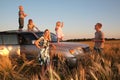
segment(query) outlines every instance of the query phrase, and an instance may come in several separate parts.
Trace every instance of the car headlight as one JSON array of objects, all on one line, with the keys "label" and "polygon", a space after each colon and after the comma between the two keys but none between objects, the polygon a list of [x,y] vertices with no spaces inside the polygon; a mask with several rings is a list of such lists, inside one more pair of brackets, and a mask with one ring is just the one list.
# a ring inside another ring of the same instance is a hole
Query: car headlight
[{"label": "car headlight", "polygon": [[75,54],[75,50],[73,49],[69,49],[69,51],[72,55]]},{"label": "car headlight", "polygon": [[78,49],[77,47],[77,53],[79,54],[84,53],[83,49],[79,47]]},{"label": "car headlight", "polygon": [[69,51],[72,55],[76,55],[84,53],[83,49],[79,47],[80,48],[73,49],[69,49]]}]

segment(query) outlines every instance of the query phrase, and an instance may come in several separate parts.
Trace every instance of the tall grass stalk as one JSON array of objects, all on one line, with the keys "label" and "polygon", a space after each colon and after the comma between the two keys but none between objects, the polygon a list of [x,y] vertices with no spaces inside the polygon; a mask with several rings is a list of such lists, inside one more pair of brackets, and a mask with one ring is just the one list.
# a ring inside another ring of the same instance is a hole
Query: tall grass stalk
[{"label": "tall grass stalk", "polygon": [[[43,77],[42,74],[42,69],[43,69],[40,65],[37,59],[29,61],[28,60],[24,58],[26,57],[20,58],[22,57],[16,57],[16,59],[11,59],[7,57],[3,56],[0,56],[0,80],[119,80],[120,76],[120,44],[118,44],[119,42],[115,42],[114,41],[112,45],[111,43],[113,42],[108,42],[105,45],[105,49],[102,54],[95,53],[93,50],[90,54],[88,54],[82,55],[79,61],[78,62],[78,66],[74,68],[69,68],[65,62],[65,58],[61,55],[58,55],[59,61],[58,59],[58,63],[52,64],[50,64],[44,73]],[[51,52],[56,53],[55,51],[50,52],[53,53]],[[52,54],[53,56],[55,55],[53,54]],[[87,43],[90,44],[92,43]],[[94,45],[89,45],[92,46]]]}]

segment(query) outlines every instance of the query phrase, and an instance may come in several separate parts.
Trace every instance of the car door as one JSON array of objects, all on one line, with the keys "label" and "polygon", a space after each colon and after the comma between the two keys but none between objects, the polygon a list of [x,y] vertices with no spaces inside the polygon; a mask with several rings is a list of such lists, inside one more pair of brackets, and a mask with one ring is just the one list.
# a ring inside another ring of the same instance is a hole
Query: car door
[{"label": "car door", "polygon": [[35,35],[31,33],[23,33],[19,34],[19,36],[20,49],[21,53],[20,51],[21,55],[25,55],[27,59],[31,59],[35,58],[38,54],[39,53],[39,49],[34,45],[34,41],[37,39]]},{"label": "car door", "polygon": [[5,33],[1,34],[0,35],[0,54],[2,55],[9,56],[20,55],[20,46],[18,42],[17,34]]}]

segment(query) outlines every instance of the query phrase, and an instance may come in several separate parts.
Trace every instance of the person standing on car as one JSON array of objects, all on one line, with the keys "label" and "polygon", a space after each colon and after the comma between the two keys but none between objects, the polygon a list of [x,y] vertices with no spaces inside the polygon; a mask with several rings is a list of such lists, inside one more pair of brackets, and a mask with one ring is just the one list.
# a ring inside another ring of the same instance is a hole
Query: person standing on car
[{"label": "person standing on car", "polygon": [[40,50],[40,54],[38,55],[40,64],[41,65],[46,64],[44,65],[49,64],[50,60],[49,49],[49,41],[51,41],[50,34],[49,30],[47,29],[46,29],[43,34],[43,36],[42,36],[37,40],[35,42],[36,48],[37,46]]},{"label": "person standing on car", "polygon": [[28,22],[28,26],[27,24],[28,30],[29,31],[34,31],[35,28],[37,31],[40,31],[34,24],[32,19],[29,19]]},{"label": "person standing on car", "polygon": [[98,53],[102,53],[103,47],[104,49],[104,44],[105,40],[104,37],[104,33],[101,31],[102,25],[101,23],[96,23],[95,28],[96,32],[95,33],[95,38],[93,40],[95,44],[94,45],[94,50]]},{"label": "person standing on car", "polygon": [[19,8],[19,14],[18,12],[19,18],[19,30],[22,30],[24,26],[24,18],[28,15],[24,13],[23,6],[20,5]]},{"label": "person standing on car", "polygon": [[59,21],[55,23],[57,24],[56,25],[55,29],[57,37],[57,41],[59,44],[59,41],[63,39],[64,35],[62,31],[63,24],[64,23]]}]

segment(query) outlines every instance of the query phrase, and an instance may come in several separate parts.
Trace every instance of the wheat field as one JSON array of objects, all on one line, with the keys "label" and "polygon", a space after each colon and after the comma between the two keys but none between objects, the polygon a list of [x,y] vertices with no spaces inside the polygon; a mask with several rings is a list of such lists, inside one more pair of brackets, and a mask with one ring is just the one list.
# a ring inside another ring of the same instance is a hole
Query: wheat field
[{"label": "wheat field", "polygon": [[95,53],[93,50],[92,52],[93,44],[94,46],[93,42],[81,42],[79,43],[84,43],[90,45],[91,50],[91,54],[87,54],[81,57],[79,61],[78,62],[78,66],[72,69],[67,66],[62,56],[59,56],[59,61],[57,64],[57,66],[53,66],[53,63],[46,67],[42,66],[40,66],[37,60],[38,59],[32,60],[30,61],[26,60],[24,56],[19,56],[14,59],[9,58],[4,56],[0,56],[0,80],[119,80],[120,78],[120,40],[116,41],[107,41],[105,42],[105,46],[103,54],[100,55]]}]

